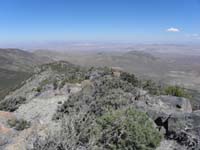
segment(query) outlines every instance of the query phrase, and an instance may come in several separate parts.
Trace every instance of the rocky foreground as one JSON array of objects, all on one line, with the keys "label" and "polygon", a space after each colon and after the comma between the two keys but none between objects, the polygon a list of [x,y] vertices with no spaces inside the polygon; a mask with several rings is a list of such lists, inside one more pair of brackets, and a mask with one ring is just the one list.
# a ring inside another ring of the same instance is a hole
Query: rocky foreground
[{"label": "rocky foreground", "polygon": [[11,93],[2,100],[0,102],[0,149],[4,150],[87,150],[116,149],[150,150],[171,150],[175,149],[180,150],[200,150],[200,110],[193,111],[189,100],[185,98],[166,95],[152,95],[149,91],[143,89],[139,80],[132,75],[124,73],[119,69],[99,68],[84,68],[65,62],[56,62],[36,68],[33,76],[23,83],[22,87]]}]

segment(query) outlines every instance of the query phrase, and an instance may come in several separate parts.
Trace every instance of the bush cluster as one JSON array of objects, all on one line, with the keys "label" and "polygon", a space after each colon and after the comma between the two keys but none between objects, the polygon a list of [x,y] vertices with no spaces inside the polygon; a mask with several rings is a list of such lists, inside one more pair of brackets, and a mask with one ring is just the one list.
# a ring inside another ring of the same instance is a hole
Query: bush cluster
[{"label": "bush cluster", "polygon": [[126,72],[122,72],[120,75],[120,79],[121,79],[130,83],[134,86],[137,87],[141,87],[141,81],[133,74],[131,74]]},{"label": "bush cluster", "polygon": [[20,105],[25,103],[26,102],[26,98],[24,97],[19,97],[21,96],[14,98],[5,99],[1,101],[0,102],[0,110],[8,111],[12,112],[19,108]]},{"label": "bush cluster", "polygon": [[17,129],[15,130],[21,131],[30,127],[31,124],[29,124],[31,123],[23,119],[11,119],[7,121],[8,125],[12,128]]},{"label": "bush cluster", "polygon": [[129,107],[121,109],[109,111],[100,116],[96,117],[85,112],[79,113],[74,114],[69,116],[65,116],[65,120],[61,121],[63,122],[62,127],[60,132],[51,135],[44,140],[38,139],[34,142],[34,149],[30,149],[33,150],[40,149],[44,150],[55,149],[63,150],[74,149],[86,149],[91,150],[95,149],[100,150],[120,150],[124,149],[137,150],[154,150],[159,144],[162,138],[161,134],[155,128],[152,121],[148,117],[147,115],[141,112],[137,111],[133,107]]},{"label": "bush cluster", "polygon": [[191,98],[191,95],[187,93],[184,89],[185,88],[182,88],[178,86],[169,86],[167,87],[166,87],[164,91],[166,95],[170,95],[180,97]]},{"label": "bush cluster", "polygon": [[103,147],[103,149],[115,149],[122,150],[120,149],[145,150],[152,150],[156,148],[159,144],[161,139],[161,135],[159,133],[154,127],[152,121],[148,118],[146,114],[137,111],[132,108],[128,108],[128,109],[109,112],[105,114],[97,119],[97,125],[93,132],[100,132],[95,134],[96,135],[98,140],[96,145]]}]

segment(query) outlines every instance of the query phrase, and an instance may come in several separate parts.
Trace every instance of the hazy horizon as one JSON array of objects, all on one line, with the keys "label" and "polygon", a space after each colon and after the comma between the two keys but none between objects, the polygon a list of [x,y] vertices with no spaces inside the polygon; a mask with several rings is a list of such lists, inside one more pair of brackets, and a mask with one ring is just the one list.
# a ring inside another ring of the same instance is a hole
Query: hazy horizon
[{"label": "hazy horizon", "polygon": [[8,44],[4,43],[0,43],[0,48],[10,49],[18,49],[30,51],[41,50],[61,51],[124,51],[133,50],[131,49],[139,50],[144,47],[148,50],[149,48],[150,50],[152,46],[161,47],[173,47],[172,51],[175,50],[180,47],[185,48],[192,51],[194,47],[198,53],[198,48],[200,53],[200,44],[196,43],[175,43],[149,42],[138,43],[134,42],[110,41],[47,41],[43,42],[37,42],[19,43],[12,43]]}]

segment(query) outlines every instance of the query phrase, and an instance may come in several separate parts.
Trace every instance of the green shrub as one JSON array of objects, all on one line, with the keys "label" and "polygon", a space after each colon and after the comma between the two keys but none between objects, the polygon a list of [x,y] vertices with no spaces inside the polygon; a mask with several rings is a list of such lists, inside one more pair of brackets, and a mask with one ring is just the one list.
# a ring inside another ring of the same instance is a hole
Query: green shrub
[{"label": "green shrub", "polygon": [[184,89],[178,86],[170,86],[166,88],[165,89],[165,93],[166,95],[170,95],[180,97],[191,98],[191,95],[187,93]]},{"label": "green shrub", "polygon": [[27,121],[23,119],[11,119],[7,121],[8,125],[12,128],[17,129],[15,130],[21,131],[30,127],[30,122]]},{"label": "green shrub", "polygon": [[122,72],[120,75],[120,79],[121,79],[130,83],[134,86],[136,87],[140,87],[141,85],[141,81],[138,80],[137,77],[136,78],[134,74],[131,74],[126,72]]},{"label": "green shrub", "polygon": [[[128,109],[109,112],[97,119],[97,125],[95,130],[94,133],[98,136],[97,139],[97,145],[102,146],[103,144],[103,149],[119,150],[123,149],[138,150],[152,150],[156,148],[159,144],[161,140],[162,137],[159,132],[155,129],[153,124],[150,120],[147,115],[141,112],[137,111],[132,108],[128,108]],[[95,131],[98,132],[100,133],[95,133]]]}]

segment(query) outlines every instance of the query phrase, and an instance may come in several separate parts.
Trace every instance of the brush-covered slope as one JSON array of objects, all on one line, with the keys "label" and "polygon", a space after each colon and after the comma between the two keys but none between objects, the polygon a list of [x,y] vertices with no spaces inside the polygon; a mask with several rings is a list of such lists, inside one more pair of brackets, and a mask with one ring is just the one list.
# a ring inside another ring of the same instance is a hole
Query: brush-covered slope
[{"label": "brush-covered slope", "polygon": [[[7,149],[15,148],[17,144],[19,149],[38,150],[48,150],[55,149],[66,150],[70,149],[75,150],[86,149],[91,150],[95,149],[104,150],[109,150],[114,149],[119,150],[123,149],[138,150],[147,150],[192,149],[198,149],[198,143],[200,126],[199,122],[200,118],[199,111],[192,112],[190,101],[184,98],[164,95],[151,95],[157,94],[157,88],[148,82],[144,82],[139,80],[133,75],[114,68],[81,67],[64,61],[58,61],[35,68],[35,74],[23,83],[24,85],[7,96],[0,104],[0,110],[5,111],[9,111],[10,115],[16,117],[15,121],[9,120],[7,124],[6,121],[0,121],[3,131],[0,128],[0,133],[4,133],[3,143],[0,148]],[[11,132],[2,132],[6,130]]]}]

